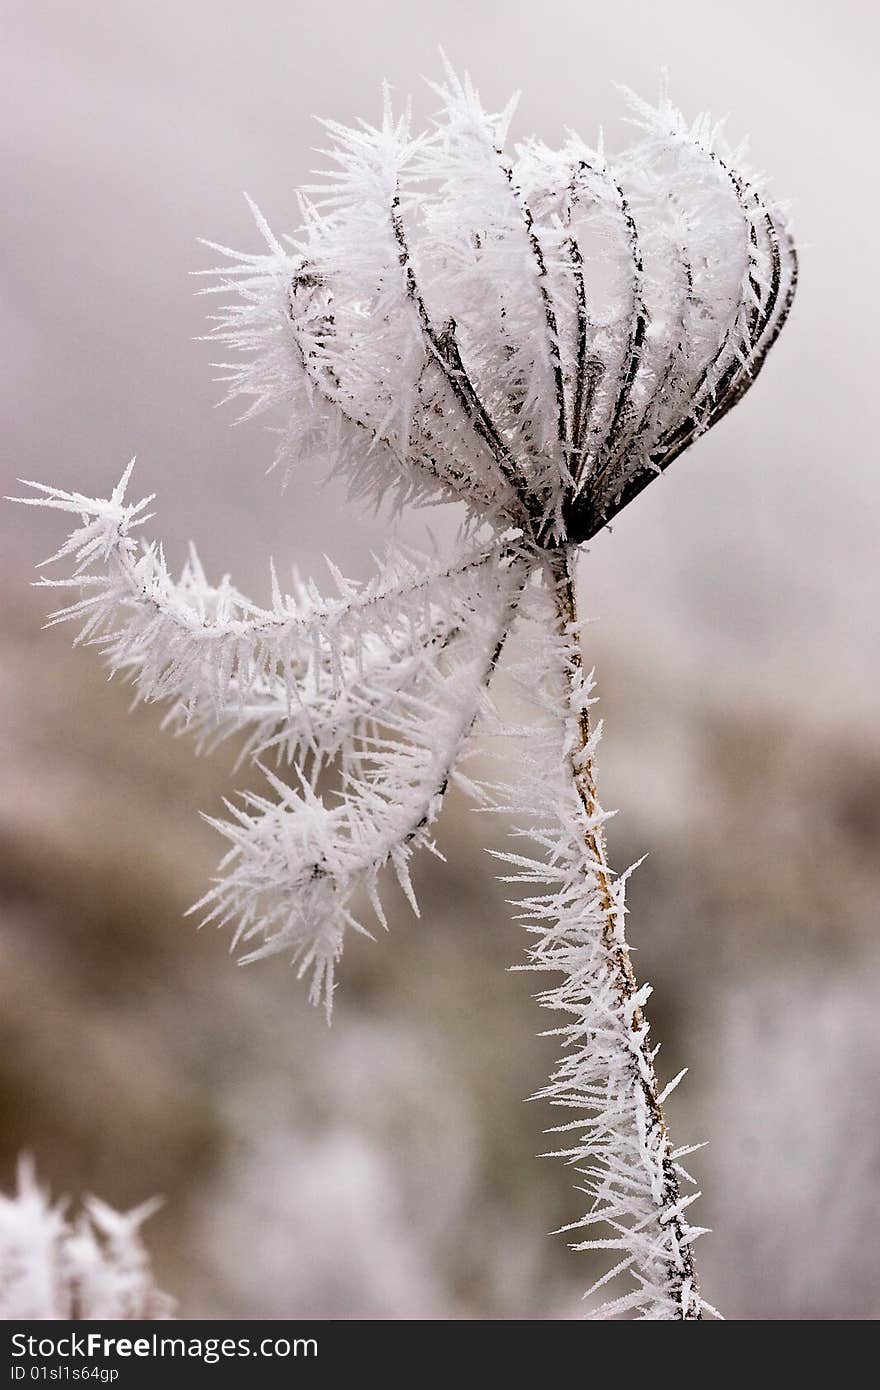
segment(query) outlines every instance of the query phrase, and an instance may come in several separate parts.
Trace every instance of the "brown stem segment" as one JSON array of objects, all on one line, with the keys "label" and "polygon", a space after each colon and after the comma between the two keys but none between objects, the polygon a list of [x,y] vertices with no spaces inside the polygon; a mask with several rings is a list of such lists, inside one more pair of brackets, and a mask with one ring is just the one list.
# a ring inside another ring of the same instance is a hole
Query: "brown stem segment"
[{"label": "brown stem segment", "polygon": [[[658,1201],[659,1222],[672,1233],[676,1258],[669,1261],[669,1290],[681,1321],[703,1318],[690,1240],[681,1212],[680,1186],[661,1103],[652,1054],[644,1027],[644,1010],[631,1004],[638,987],[624,934],[622,916],[613,888],[596,786],[592,754],[592,735],[589,708],[583,708],[577,714],[578,736],[571,754],[572,777],[584,812],[584,839],[590,860],[594,864],[603,921],[602,934],[609,969],[623,1015],[631,1019],[629,1026],[634,1036],[631,1057],[632,1082],[643,1094],[648,1126],[643,1142],[646,1153],[660,1153],[663,1179]],[[575,582],[572,563],[577,552],[574,547],[550,553],[550,567],[554,578],[559,632],[567,644],[566,668],[572,697],[582,685],[584,670],[578,625]]]}]

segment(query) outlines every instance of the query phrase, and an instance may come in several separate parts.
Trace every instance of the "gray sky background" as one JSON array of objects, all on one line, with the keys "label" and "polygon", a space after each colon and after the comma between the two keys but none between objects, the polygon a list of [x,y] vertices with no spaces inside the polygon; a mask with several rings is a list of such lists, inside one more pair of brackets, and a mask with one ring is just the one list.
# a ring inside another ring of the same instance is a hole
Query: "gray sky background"
[{"label": "gray sky background", "polygon": [[[754,158],[791,202],[804,256],[797,307],[755,392],[596,541],[582,569],[585,608],[609,639],[714,699],[802,704],[847,721],[871,715],[878,664],[876,539],[880,513],[871,412],[876,376],[877,279],[873,272],[878,208],[874,161],[876,19],[872,4],[742,0],[728,7],[685,0],[601,6],[582,0],[529,3],[300,3],[144,0],[7,0],[1,133],[7,213],[2,289],[4,318],[2,491],[21,475],[104,493],[136,450],[140,490],[159,492],[157,526],[175,560],[191,535],[208,563],[263,591],[268,555],[315,570],[325,550],[357,573],[385,528],[317,491],[306,465],[282,502],[275,479],[262,476],[272,445],[256,424],[231,430],[231,410],[216,410],[210,347],[192,340],[204,329],[205,302],[194,298],[190,270],[213,263],[197,236],[249,248],[258,242],[240,192],[247,189],[279,231],[296,225],[293,191],[315,162],[315,113],[347,120],[376,114],[383,77],[425,117],[433,107],[420,75],[437,73],[436,45],[470,70],[489,104],[524,91],[514,131],[554,139],[570,124],[590,136],[602,122],[612,149],[626,138],[614,79],[652,96],[661,64],[669,65],[673,96],[688,114],[730,112],[731,134],[751,133]],[[21,586],[60,532],[52,519],[5,509],[0,524],[5,582]]]}]

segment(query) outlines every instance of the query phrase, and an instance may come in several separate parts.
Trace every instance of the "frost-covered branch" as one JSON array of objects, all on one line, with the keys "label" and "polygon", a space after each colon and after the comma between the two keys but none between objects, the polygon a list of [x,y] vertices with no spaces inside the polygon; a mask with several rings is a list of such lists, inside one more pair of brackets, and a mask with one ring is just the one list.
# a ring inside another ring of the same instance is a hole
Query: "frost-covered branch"
[{"label": "frost-covered branch", "polygon": [[[580,872],[583,887],[592,882],[591,909],[600,920],[586,952],[581,945],[582,925],[568,900],[556,926],[542,936],[531,957],[537,969],[563,969],[566,978],[541,1001],[570,1015],[572,1021],[563,1031],[568,1051],[545,1093],[554,1103],[586,1109],[588,1120],[563,1127],[579,1143],[565,1155],[576,1163],[588,1163],[587,1188],[595,1203],[580,1227],[611,1226],[615,1238],[599,1245],[621,1254],[614,1273],[630,1272],[636,1290],[600,1310],[605,1313],[633,1308],[648,1318],[700,1318],[702,1311],[691,1246],[700,1229],[691,1227],[683,1214],[698,1194],[682,1197],[680,1179],[688,1179],[668,1138],[644,1009],[650,990],[637,985],[624,932],[624,880],[614,880],[607,858],[602,813],[594,778],[594,739],[590,722],[591,683],[583,668],[571,557],[560,554],[554,574],[563,674],[568,686],[566,743],[573,782],[580,802],[585,861]],[[593,1030],[600,1012],[604,1012],[605,1049],[595,1044]],[[595,972],[589,985],[583,971]],[[592,1238],[578,1248],[591,1248]]]},{"label": "frost-covered branch", "polygon": [[[697,1286],[691,1246],[700,1230],[690,1225],[684,1213],[699,1194],[682,1195],[682,1181],[690,1181],[680,1162],[688,1150],[672,1151],[661,1105],[681,1076],[660,1092],[643,1008],[651,989],[636,984],[624,931],[626,875],[616,878],[608,863],[603,826],[606,818],[596,792],[592,762],[599,733],[591,729],[592,680],[583,669],[570,556],[560,551],[548,566],[545,587],[531,595],[529,659],[517,673],[522,696],[536,708],[537,731],[531,734],[526,752],[517,754],[518,777],[477,785],[490,806],[516,818],[516,835],[530,840],[537,852],[499,852],[497,856],[508,868],[503,880],[529,889],[519,904],[521,918],[534,938],[527,969],[563,977],[539,995],[540,1003],[566,1019],[549,1032],[563,1041],[563,1055],[547,1087],[538,1093],[573,1116],[551,1131],[565,1136],[558,1154],[575,1167],[590,1203],[586,1216],[565,1230],[584,1234],[573,1248],[613,1251],[612,1265],[590,1293],[628,1276],[629,1287],[596,1309],[596,1317],[630,1314],[651,1319],[701,1318],[704,1305]],[[520,742],[522,730],[501,725],[491,732]],[[501,754],[505,767],[512,763],[507,747]]]},{"label": "frost-covered branch", "polygon": [[97,645],[113,671],[124,670],[136,680],[141,698],[152,701],[185,696],[188,715],[207,704],[218,721],[234,704],[243,704],[255,690],[282,690],[291,709],[310,694],[334,692],[375,663],[380,650],[389,664],[428,649],[463,623],[487,574],[504,573],[521,548],[515,531],[468,544],[450,561],[428,561],[402,551],[391,552],[374,580],[359,586],[330,567],[339,596],[325,600],[313,584],[297,583],[295,593],[283,593],[272,566],[272,606],[260,607],[237,590],[226,577],[219,586],[210,585],[193,548],[179,580],[171,578],[160,544],[140,542],[132,533],[150,517],[143,511],[154,498],[126,504],[125,493],[134,465],[130,463],[108,499],[96,499],[28,482],[43,495],[15,501],[79,515],[81,523],[45,565],[70,559],[74,572],[70,577],[41,579],[43,588],[79,590],[82,597],[52,614],[49,623],[72,622],[80,627],[76,641]]},{"label": "frost-covered branch", "polygon": [[335,966],[341,953],[345,929],[366,930],[350,909],[354,892],[365,890],[380,924],[387,925],[379,893],[379,875],[386,866],[391,868],[414,911],[419,912],[408,869],[415,849],[434,849],[431,833],[449,781],[479,709],[482,694],[500,654],[526,572],[522,565],[512,569],[508,586],[484,594],[479,623],[446,647],[433,669],[425,666],[415,682],[358,717],[341,753],[342,787],[334,804],[328,804],[301,773],[295,786],[266,771],[276,799],[248,793],[242,808],[227,803],[232,820],[212,823],[232,842],[216,885],[197,906],[206,922],[235,923],[235,943],[259,942],[244,959],[252,960],[284,951],[311,980],[310,999],[331,1008]]},{"label": "frost-covered branch", "polygon": [[[141,699],[173,701],[166,721],[207,741],[244,731],[251,756],[272,752],[292,766],[289,781],[264,768],[272,795],[248,793],[242,806],[227,802],[230,820],[209,819],[232,844],[213,889],[195,906],[205,922],[234,925],[234,944],[248,944],[248,960],[284,951],[311,977],[311,998],[331,1006],[334,974],[347,926],[363,932],[349,905],[355,892],[364,889],[384,926],[378,876],[389,865],[416,912],[408,864],[416,848],[433,849],[431,828],[511,623],[521,589],[533,564],[516,531],[467,542],[452,560],[428,561],[397,551],[373,581],[359,586],[333,571],[339,597],[324,600],[312,583],[284,595],[273,572],[273,606],[261,609],[226,582],[213,589],[193,552],[179,582],[172,579],[159,546],[138,541],[132,531],[144,521],[149,500],[125,502],[131,464],[107,500],[34,485],[42,495],[22,501],[76,514],[81,522],[52,560],[71,559],[73,576],[41,581],[45,586],[79,589],[84,595],[51,618],[80,624],[78,639],[98,646],[111,667],[135,680]],[[328,796],[317,784],[326,768],[338,772],[338,789]]]}]

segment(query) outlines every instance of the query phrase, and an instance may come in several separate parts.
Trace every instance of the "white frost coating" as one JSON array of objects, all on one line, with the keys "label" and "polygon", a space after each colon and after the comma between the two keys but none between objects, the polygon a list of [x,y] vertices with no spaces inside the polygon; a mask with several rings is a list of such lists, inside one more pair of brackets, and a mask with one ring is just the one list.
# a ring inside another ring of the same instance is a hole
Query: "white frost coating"
[{"label": "white frost coating", "polygon": [[53,1204],[37,1183],[31,1160],[23,1157],[19,1163],[17,1193],[11,1198],[0,1193],[0,1317],[4,1320],[162,1320],[172,1317],[174,1301],[155,1287],[139,1228],[161,1203],[151,1200],[125,1215],[94,1198],[88,1198],[83,1213],[71,1220],[63,1203]]},{"label": "white frost coating", "polygon": [[[376,885],[381,868],[390,865],[415,909],[407,864],[415,847],[433,848],[431,826],[495,662],[526,572],[516,532],[464,544],[452,562],[416,565],[411,556],[390,553],[379,577],[361,587],[334,573],[339,597],[323,601],[311,584],[293,595],[282,592],[273,574],[273,607],[260,609],[228,584],[211,588],[194,553],[179,581],[172,580],[158,546],[137,542],[130,532],[143,521],[146,502],[125,503],[131,464],[107,501],[47,488],[39,504],[78,514],[82,522],[53,559],[74,557],[73,578],[41,581],[49,587],[75,587],[83,596],[52,617],[81,623],[80,639],[99,645],[112,669],[127,672],[146,700],[171,699],[170,722],[216,736],[247,730],[253,757],[274,751],[294,766],[291,782],[264,768],[274,798],[247,794],[243,807],[226,802],[230,821],[211,821],[232,843],[216,885],[196,906],[206,922],[235,923],[234,943],[249,943],[248,960],[285,951],[311,978],[311,999],[331,1008],[335,968],[346,926],[364,930],[347,908],[354,890],[365,886],[381,924],[385,921]],[[340,786],[331,806],[316,792],[317,777],[330,759],[338,765]]]},{"label": "white frost coating", "polygon": [[607,1303],[606,1313],[691,1319],[701,1315],[679,1167],[666,1135],[646,1024],[623,933],[623,882],[609,870],[593,776],[588,683],[582,671],[572,575],[576,551],[742,397],[761,369],[793,302],[798,264],[783,216],[704,116],[689,126],[664,94],[656,108],[629,97],[637,141],[616,160],[572,134],[556,151],[535,139],[505,150],[512,104],[498,115],[485,111],[473,86],[447,68],[436,127],[417,135],[386,99],[380,126],[326,123],[328,171],[300,194],[301,224],[294,237],[279,240],[254,208],[266,250],[245,255],[218,247],[226,262],[209,292],[225,296],[212,335],[232,357],[223,367],[230,397],[244,397],[247,416],[280,406],[287,415],[276,460],[341,471],[355,495],[375,502],[464,501],[468,517],[449,561],[390,552],[362,587],[331,570],[336,596],[324,599],[310,583],[283,592],[273,572],[271,606],[256,606],[227,581],[212,587],[193,552],[179,581],[170,576],[160,546],[135,539],[147,504],[125,502],[131,467],[106,501],[41,486],[29,502],[78,515],[79,524],[54,558],[72,561],[73,574],[51,582],[77,595],[54,619],[71,621],[147,699],[168,701],[168,722],[207,743],[237,734],[246,755],[262,760],[269,786],[214,822],[231,843],[219,876],[198,907],[206,921],[231,925],[248,958],[286,952],[310,978],[312,999],[330,1009],[338,960],[359,888],[385,923],[378,887],[386,866],[416,909],[408,868],[415,848],[434,849],[432,833],[450,777],[472,786],[458,769],[510,628],[527,607],[528,686],[550,720],[549,733],[528,732],[524,779],[500,798],[529,819],[539,854],[508,857],[516,878],[542,890],[528,901],[532,967],[563,974],[541,1002],[566,1014],[564,1059],[546,1094],[578,1112],[565,1155],[578,1167],[593,1204],[582,1224],[616,1259],[606,1279],[629,1275],[632,1289]]}]

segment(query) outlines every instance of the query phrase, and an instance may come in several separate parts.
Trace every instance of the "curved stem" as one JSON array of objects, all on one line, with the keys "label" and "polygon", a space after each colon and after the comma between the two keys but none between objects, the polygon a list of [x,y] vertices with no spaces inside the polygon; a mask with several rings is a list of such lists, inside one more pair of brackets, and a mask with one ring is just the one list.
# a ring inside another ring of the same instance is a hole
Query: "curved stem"
[{"label": "curved stem", "polygon": [[653,1059],[654,1054],[648,1043],[643,1010],[635,1000],[638,988],[625,936],[621,903],[613,888],[596,786],[592,753],[593,741],[589,710],[577,696],[584,684],[584,669],[578,626],[576,595],[572,561],[576,550],[555,551],[550,560],[555,586],[558,630],[566,645],[566,668],[572,712],[577,714],[577,735],[569,755],[572,777],[583,811],[583,835],[588,855],[594,866],[602,920],[602,937],[608,968],[615,987],[620,1012],[632,1037],[630,1067],[633,1088],[643,1096],[647,1128],[640,1142],[646,1159],[655,1168],[658,1159],[661,1181],[654,1194],[659,1220],[671,1236],[672,1257],[668,1264],[669,1292],[680,1320],[701,1319],[702,1313],[690,1240],[682,1214],[682,1202],[679,1181],[662,1108]]}]

